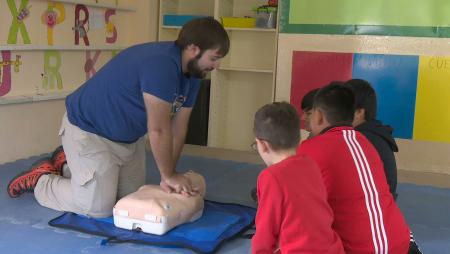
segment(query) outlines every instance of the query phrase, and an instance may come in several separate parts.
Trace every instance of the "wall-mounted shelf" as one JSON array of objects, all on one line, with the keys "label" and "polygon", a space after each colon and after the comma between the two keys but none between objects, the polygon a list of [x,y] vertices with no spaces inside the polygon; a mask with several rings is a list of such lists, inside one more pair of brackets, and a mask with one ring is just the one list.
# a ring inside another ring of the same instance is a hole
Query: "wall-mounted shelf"
[{"label": "wall-mounted shelf", "polygon": [[276,33],[277,31],[277,29],[261,28],[238,28],[230,27],[226,27],[224,28],[228,31],[235,31],[252,32],[265,32]]},{"label": "wall-mounted shelf", "polygon": [[161,28],[166,29],[175,29],[176,30],[181,29],[181,26],[171,26],[163,25],[165,26],[161,26]]},{"label": "wall-mounted shelf", "polygon": [[0,97],[0,105],[15,104],[27,103],[43,101],[54,100],[63,99],[72,92],[74,91],[71,90],[69,91],[50,92],[43,94],[32,94],[28,95],[12,96]]},{"label": "wall-mounted shelf", "polygon": [[[92,7],[104,8],[111,9],[126,11],[136,11],[136,8],[132,7],[125,7],[114,4],[102,3],[97,3],[97,2],[93,0],[87,1],[89,0],[56,0],[55,2],[65,3],[72,4],[81,4]],[[117,0],[115,1],[118,2]]]},{"label": "wall-mounted shelf", "polygon": [[264,73],[266,73],[273,74],[274,70],[272,69],[266,69],[252,68],[234,67],[224,66],[220,66],[218,70],[227,71],[232,71],[247,72]]},{"label": "wall-mounted shelf", "polygon": [[74,45],[62,46],[58,46],[38,45],[0,45],[0,50],[5,51],[3,50],[16,51],[25,51],[46,50],[54,50],[75,51],[101,50],[109,51],[120,50],[126,48],[126,46],[107,45],[103,46],[78,46]]},{"label": "wall-mounted shelf", "polygon": [[[238,28],[230,27],[226,27],[224,28],[228,31],[234,31],[253,32],[263,32],[276,33],[277,31],[277,29],[258,28]],[[181,29],[181,26],[166,26],[164,25],[160,27],[163,29],[173,29],[177,30]]]}]

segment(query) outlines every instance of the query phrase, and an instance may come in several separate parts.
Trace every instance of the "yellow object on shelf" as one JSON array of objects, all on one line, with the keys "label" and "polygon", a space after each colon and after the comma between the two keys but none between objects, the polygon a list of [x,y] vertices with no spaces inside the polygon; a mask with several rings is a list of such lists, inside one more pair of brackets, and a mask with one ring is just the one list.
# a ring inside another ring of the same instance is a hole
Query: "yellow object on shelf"
[{"label": "yellow object on shelf", "polygon": [[254,28],[255,26],[255,18],[247,17],[221,17],[222,23],[224,27],[246,28]]}]

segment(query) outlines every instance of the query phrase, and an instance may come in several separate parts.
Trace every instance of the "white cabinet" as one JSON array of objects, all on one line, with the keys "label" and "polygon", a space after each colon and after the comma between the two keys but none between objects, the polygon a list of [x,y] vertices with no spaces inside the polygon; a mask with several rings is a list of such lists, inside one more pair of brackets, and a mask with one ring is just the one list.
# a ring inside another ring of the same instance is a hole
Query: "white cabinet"
[{"label": "white cabinet", "polygon": [[[254,139],[252,130],[254,114],[258,108],[265,104],[273,101],[275,88],[275,73],[278,33],[278,29],[254,28],[226,28],[229,35],[231,44],[229,53],[222,61],[220,68],[212,72],[211,77],[210,111],[209,118],[208,146],[241,150],[250,150],[250,145]],[[162,21],[165,14],[196,15],[212,16],[220,21],[222,17],[233,17],[256,16],[252,8],[264,5],[267,1],[249,0],[160,0],[160,18],[158,39],[162,41],[169,40],[175,40],[181,27],[173,26],[164,26]]]}]

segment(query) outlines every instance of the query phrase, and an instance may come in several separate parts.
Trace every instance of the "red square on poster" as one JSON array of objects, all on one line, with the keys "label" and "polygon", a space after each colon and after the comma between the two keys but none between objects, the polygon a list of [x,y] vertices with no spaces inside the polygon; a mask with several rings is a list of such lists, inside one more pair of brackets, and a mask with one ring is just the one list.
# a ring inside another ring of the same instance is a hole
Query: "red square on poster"
[{"label": "red square on poster", "polygon": [[352,78],[352,70],[353,54],[351,53],[314,52],[298,51],[293,51],[292,68],[292,77],[290,102],[296,107],[301,115],[300,107],[303,96],[312,89],[322,87],[332,81],[345,81]]}]

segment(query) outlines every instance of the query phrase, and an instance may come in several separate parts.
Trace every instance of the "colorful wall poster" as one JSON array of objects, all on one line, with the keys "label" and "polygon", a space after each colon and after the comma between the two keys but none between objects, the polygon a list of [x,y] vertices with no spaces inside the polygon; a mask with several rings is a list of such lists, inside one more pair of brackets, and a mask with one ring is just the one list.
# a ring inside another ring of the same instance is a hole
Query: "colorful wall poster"
[{"label": "colorful wall poster", "polygon": [[292,65],[291,102],[299,111],[301,99],[309,90],[326,85],[332,81],[343,81],[353,78],[365,79],[371,83],[377,93],[378,107],[377,118],[394,128],[394,136],[398,138],[443,142],[450,142],[450,113],[448,113],[450,97],[450,57],[439,57],[404,55],[365,54],[353,53],[317,52],[294,51]]}]

